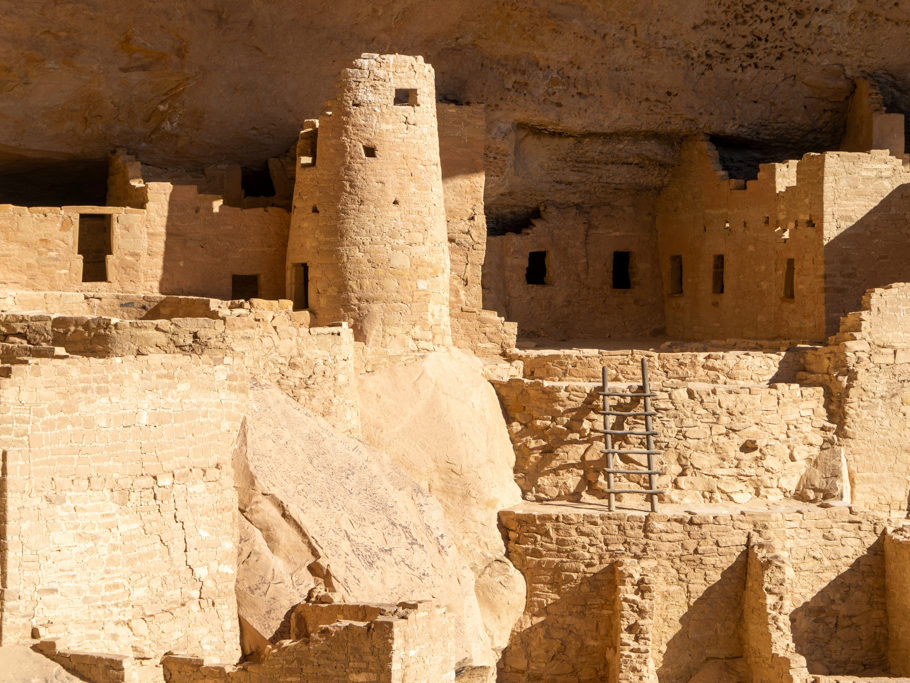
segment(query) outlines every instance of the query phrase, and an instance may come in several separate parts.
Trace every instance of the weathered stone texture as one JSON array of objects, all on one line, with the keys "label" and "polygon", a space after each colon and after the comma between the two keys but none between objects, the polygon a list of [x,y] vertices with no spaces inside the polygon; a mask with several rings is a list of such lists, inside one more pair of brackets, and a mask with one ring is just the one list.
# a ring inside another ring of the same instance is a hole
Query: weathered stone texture
[{"label": "weathered stone texture", "polygon": [[13,366],[10,376],[0,381],[4,462],[2,519],[3,553],[2,635],[5,643],[27,640],[35,628],[41,637],[56,639],[63,649],[107,652],[153,659],[176,646],[194,654],[233,658],[239,654],[234,588],[236,552],[234,519],[236,504],[230,456],[246,397],[246,386],[229,367],[212,365],[209,361],[184,357],[151,356],[146,358],[74,359]]},{"label": "weathered stone texture", "polygon": [[319,325],[345,320],[352,323],[356,340],[394,351],[426,351],[452,343],[449,316],[450,274],[446,218],[438,139],[433,68],[418,57],[366,54],[342,73],[336,98],[318,122],[307,124],[298,147],[299,164],[287,256],[289,265],[307,263],[310,287],[310,309]]},{"label": "weathered stone texture", "polygon": [[[835,425],[829,423],[822,388],[779,383],[771,384],[730,383],[706,384],[678,380],[652,381],[653,405],[657,412],[655,445],[662,453],[657,462],[663,473],[658,480],[668,502],[746,502],[754,498],[776,500],[792,497],[803,474],[823,450],[833,447]],[[571,499],[584,492],[603,498],[603,437],[592,430],[601,427],[599,382],[532,380],[515,378],[494,383],[506,414],[516,454],[516,478],[527,500]],[[642,429],[642,418],[617,418],[610,424],[617,429]],[[659,355],[658,366],[664,374],[683,374],[673,368],[674,358]],[[624,437],[614,442],[626,448],[642,448],[640,437]],[[616,480],[636,488],[646,483],[639,477],[621,477]],[[637,383],[611,383],[613,391],[636,391]],[[627,412],[641,409],[639,401],[613,402]],[[622,465],[641,469],[645,460],[631,455]],[[688,358],[682,356],[685,369]]]},{"label": "weathered stone texture", "polygon": [[299,640],[283,641],[262,656],[260,661],[235,667],[209,664],[200,659],[170,655],[163,659],[164,680],[173,683],[214,683],[218,682],[269,683],[276,681],[308,681],[392,683],[409,683],[413,681],[455,681],[455,659],[448,615],[441,608],[411,603],[397,608],[393,605],[301,605],[294,613],[328,611],[332,616],[316,615],[311,629],[298,635]]},{"label": "weathered stone texture", "polygon": [[[788,619],[793,637],[787,649],[806,658],[809,673],[880,673],[887,670],[888,629],[885,602],[885,571],[880,539],[885,520],[843,508],[807,508],[765,512],[755,509],[700,514],[673,510],[659,514],[611,513],[586,506],[525,505],[499,515],[509,538],[509,556],[528,581],[528,604],[500,664],[501,681],[601,681],[617,666],[614,636],[620,623],[626,634],[651,633],[640,641],[661,680],[686,681],[721,660],[732,670],[742,669],[754,646],[743,639],[756,636],[756,621],[769,619],[750,611],[743,627],[744,608],[755,610],[757,594],[747,578],[749,535],[771,532],[793,569],[782,587],[775,582],[775,590],[785,592],[792,608],[777,604],[779,618]],[[616,601],[616,570],[629,571],[628,560],[646,583],[629,580]],[[640,596],[623,605],[627,591]],[[647,680],[647,662],[640,676],[631,680]]]}]

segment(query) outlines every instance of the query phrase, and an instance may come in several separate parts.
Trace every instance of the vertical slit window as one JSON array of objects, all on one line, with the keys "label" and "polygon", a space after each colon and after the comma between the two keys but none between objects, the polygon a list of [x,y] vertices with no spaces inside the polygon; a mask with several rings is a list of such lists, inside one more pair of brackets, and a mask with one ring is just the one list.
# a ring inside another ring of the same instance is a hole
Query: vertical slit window
[{"label": "vertical slit window", "polygon": [[784,277],[784,285],[783,298],[791,300],[795,299],[795,289],[794,285],[795,267],[795,259],[791,258],[787,258]]},{"label": "vertical slit window", "polygon": [[712,293],[717,294],[724,294],[724,269],[725,261],[723,253],[713,256],[712,285]]},{"label": "vertical slit window", "polygon": [[292,280],[292,297],[294,310],[304,310],[309,308],[308,294],[309,284],[309,268],[307,263],[299,263],[293,264],[291,276]]},{"label": "vertical slit window", "polygon": [[669,295],[681,295],[683,292],[683,262],[682,255],[671,255],[669,267]]}]

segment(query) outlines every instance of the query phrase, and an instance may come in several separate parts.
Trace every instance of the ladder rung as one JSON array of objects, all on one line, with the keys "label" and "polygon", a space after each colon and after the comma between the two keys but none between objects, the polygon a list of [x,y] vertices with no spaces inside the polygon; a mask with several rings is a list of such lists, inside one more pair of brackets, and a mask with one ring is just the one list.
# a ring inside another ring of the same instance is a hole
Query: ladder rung
[{"label": "ladder rung", "polygon": [[607,454],[632,455],[659,455],[663,451],[655,450],[640,450],[606,449],[602,449],[601,452]]},{"label": "ladder rung", "polygon": [[596,413],[601,415],[616,416],[655,416],[658,414],[653,411],[631,412],[612,411],[596,411]]},{"label": "ladder rung", "polygon": [[604,468],[599,470],[601,472],[615,474],[646,474],[648,475],[653,474],[658,475],[662,472],[658,470],[640,470],[624,469],[608,468]]},{"label": "ladder rung", "polygon": [[656,397],[656,394],[652,392],[643,393],[637,392],[609,392],[599,391],[598,394],[602,396],[621,397]]},{"label": "ladder rung", "polygon": [[630,493],[652,495],[664,493],[664,490],[633,489],[601,489],[601,492],[609,494]]},{"label": "ladder rung", "polygon": [[620,435],[657,436],[659,432],[653,431],[640,431],[618,430],[610,430],[596,429],[596,428],[591,430],[600,434]]}]

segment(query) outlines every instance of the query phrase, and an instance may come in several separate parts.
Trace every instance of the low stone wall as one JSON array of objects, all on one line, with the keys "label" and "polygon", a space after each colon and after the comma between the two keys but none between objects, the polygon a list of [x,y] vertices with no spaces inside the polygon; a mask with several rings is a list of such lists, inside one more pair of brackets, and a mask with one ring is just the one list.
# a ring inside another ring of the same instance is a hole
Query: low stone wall
[{"label": "low stone wall", "polygon": [[609,382],[641,382],[641,359],[647,359],[651,385],[658,386],[668,381],[700,382],[718,384],[793,382],[797,372],[802,370],[802,355],[808,347],[770,344],[757,348],[738,349],[729,347],[712,347],[701,344],[681,342],[666,342],[658,348],[562,348],[514,349],[507,354],[508,359],[522,362],[524,378],[557,381],[601,381],[601,367],[607,367]]},{"label": "low stone wall", "polygon": [[234,588],[236,557],[236,496],[231,461],[234,440],[239,430],[248,391],[247,380],[227,366],[217,366],[207,359],[159,355],[137,358],[51,360],[12,366],[0,382],[0,446],[3,456],[0,486],[0,565],[3,589],[0,599],[0,630],[4,644],[40,637],[54,639],[66,650],[100,652],[155,659],[174,647],[195,654],[231,659],[239,656],[239,636]]},{"label": "low stone wall", "polygon": [[[122,320],[117,318],[39,313],[0,313],[0,358],[8,362],[11,358],[52,356],[54,346],[72,355],[96,357],[120,357],[155,354],[186,354],[206,356],[219,361],[229,358],[254,377],[275,384],[291,397],[346,433],[358,434],[360,429],[359,410],[354,369],[354,343],[351,331],[347,327],[310,328],[308,313],[292,311],[290,301],[219,302],[207,299],[168,297],[156,301],[141,319]],[[116,302],[105,300],[105,308],[110,309]]]},{"label": "low stone wall", "polygon": [[[685,514],[678,508],[648,515],[622,512],[609,513],[595,506],[527,504],[499,515],[508,536],[508,557],[524,575],[528,586],[528,604],[500,664],[500,681],[604,681],[617,665],[616,627],[621,622],[624,633],[649,632],[651,637],[639,638],[660,680],[687,681],[702,670],[704,676],[722,667],[730,671],[747,671],[749,648],[744,644],[743,609],[755,607],[755,596],[747,597],[749,536],[770,533],[791,568],[782,574],[784,585],[773,584],[789,601],[780,616],[792,626],[791,649],[807,660],[809,673],[875,674],[887,671],[888,626],[884,584],[885,572],[881,538],[887,518],[868,513],[856,513],[847,508],[788,508],[778,513],[738,507],[706,514]],[[630,562],[637,568],[627,573],[648,579],[627,581],[640,595],[628,605],[639,605],[642,599],[654,603],[635,618],[617,597],[617,573]]]},{"label": "low stone wall", "polygon": [[307,626],[298,640],[283,641],[262,656],[261,661],[235,666],[208,665],[201,659],[169,655],[163,659],[165,681],[176,683],[208,683],[235,681],[246,683],[271,683],[278,680],[344,682],[367,681],[378,683],[408,683],[412,681],[455,681],[455,658],[448,617],[443,609],[415,603],[405,603],[398,606],[366,605],[301,605],[294,609],[293,619]]},{"label": "low stone wall", "polygon": [[[827,421],[823,389],[789,384],[755,385],[713,385],[667,381],[660,384],[652,404],[657,413],[655,446],[663,452],[657,464],[664,471],[659,480],[667,502],[746,502],[752,499],[780,500],[794,496],[803,473],[813,464],[821,450],[832,447],[834,426]],[[600,471],[605,465],[602,436],[591,430],[601,428],[599,382],[561,382],[515,379],[493,382],[505,412],[516,455],[516,478],[526,500],[572,499],[583,493],[603,498],[604,476]],[[642,418],[616,418],[614,429],[642,430]],[[640,437],[624,437],[613,442],[626,448],[643,448]],[[644,486],[643,477],[617,477],[623,488]],[[640,399],[612,405],[626,411],[641,411]],[[622,465],[641,469],[646,462],[643,457],[632,456]],[[634,385],[613,384],[611,388],[621,391],[639,391]]]}]

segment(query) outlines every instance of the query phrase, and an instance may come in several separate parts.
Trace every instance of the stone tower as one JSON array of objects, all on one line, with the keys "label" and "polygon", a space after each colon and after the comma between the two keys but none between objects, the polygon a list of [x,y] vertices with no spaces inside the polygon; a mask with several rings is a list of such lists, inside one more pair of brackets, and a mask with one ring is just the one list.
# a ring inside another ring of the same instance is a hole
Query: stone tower
[{"label": "stone tower", "polygon": [[352,323],[356,340],[395,351],[423,351],[451,343],[449,311],[449,259],[438,139],[433,68],[420,57],[366,54],[341,73],[337,96],[318,121],[306,121],[298,145],[298,168],[288,252],[289,294],[299,308],[308,307],[317,325],[343,321]]}]

